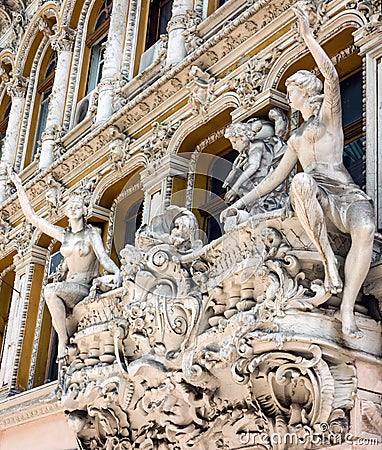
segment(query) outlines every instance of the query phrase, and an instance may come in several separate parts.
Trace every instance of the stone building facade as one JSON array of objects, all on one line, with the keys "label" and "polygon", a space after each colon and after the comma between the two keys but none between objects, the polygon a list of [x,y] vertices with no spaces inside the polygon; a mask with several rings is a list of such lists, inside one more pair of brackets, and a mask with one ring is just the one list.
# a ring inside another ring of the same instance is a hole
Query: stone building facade
[{"label": "stone building facade", "polygon": [[[382,240],[377,231],[370,270],[356,304],[356,321],[364,336],[360,340],[344,336],[337,316],[341,295],[328,295],[323,288],[323,262],[294,214],[287,208],[290,179],[253,211],[221,223],[220,214],[227,206],[224,183],[233,166],[241,164],[227,136],[231,124],[265,124],[270,130],[260,145],[271,154],[267,171],[278,165],[278,150],[302,119],[288,105],[285,80],[299,69],[320,73],[298,34],[292,0],[129,0],[4,0],[0,5],[0,339],[0,448],[5,450],[134,449],[217,449],[382,448],[382,348],[380,323]],[[379,0],[305,0],[305,6],[317,41],[323,46],[339,74],[342,98],[345,164],[355,181],[373,199],[378,230],[382,229],[382,191],[380,185],[382,146],[382,12]],[[67,227],[63,206],[74,193],[86,200],[88,223],[99,230],[107,253],[122,271],[122,285],[114,289],[95,283],[86,297],[68,312],[76,324],[64,360],[57,367],[57,340],[43,294],[43,287],[54,281],[61,260],[60,243],[26,222],[19,200],[5,167],[12,166],[19,175],[35,211],[56,226]],[[329,236],[340,266],[349,250],[349,237],[330,227]]]}]

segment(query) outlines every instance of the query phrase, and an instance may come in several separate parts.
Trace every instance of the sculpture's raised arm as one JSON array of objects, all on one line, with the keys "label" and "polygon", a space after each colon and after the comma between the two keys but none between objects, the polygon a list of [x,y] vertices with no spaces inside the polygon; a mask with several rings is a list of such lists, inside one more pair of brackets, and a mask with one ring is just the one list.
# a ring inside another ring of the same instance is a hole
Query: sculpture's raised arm
[{"label": "sculpture's raised arm", "polygon": [[13,170],[9,165],[7,171],[10,181],[14,184],[17,190],[19,200],[21,208],[27,220],[34,226],[44,233],[61,242],[62,242],[63,238],[63,229],[50,223],[50,222],[43,218],[37,215],[33,208],[23,187],[21,181],[19,177]]},{"label": "sculpture's raised arm", "polygon": [[331,108],[333,113],[341,114],[341,103],[339,81],[338,74],[332,62],[323,49],[315,39],[310,28],[308,15],[302,4],[299,2],[292,8],[298,19],[299,32],[316,63],[321,73],[324,77],[324,98],[323,109],[325,112],[326,107]]}]

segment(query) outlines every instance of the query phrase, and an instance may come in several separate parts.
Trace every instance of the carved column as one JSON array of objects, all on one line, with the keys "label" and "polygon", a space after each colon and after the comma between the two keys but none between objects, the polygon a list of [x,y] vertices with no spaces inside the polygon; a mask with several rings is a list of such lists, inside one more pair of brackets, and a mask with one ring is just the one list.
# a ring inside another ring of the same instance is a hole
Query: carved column
[{"label": "carved column", "polygon": [[379,186],[382,175],[382,131],[380,125],[382,118],[382,111],[381,107],[382,101],[382,49],[381,45],[382,33],[382,22],[378,21],[378,16],[376,13],[376,23],[372,20],[368,25],[358,30],[354,33],[355,44],[360,48],[360,55],[364,57],[364,64],[365,76],[364,85],[365,89],[363,98],[367,99],[365,106],[366,124],[365,122],[366,144],[366,186],[367,192],[374,200],[377,223],[378,228],[382,228],[382,197],[379,193]]},{"label": "carved column", "polygon": [[47,121],[45,130],[42,136],[42,146],[39,164],[39,169],[45,169],[50,166],[54,159],[53,151],[54,143],[62,127],[65,103],[69,78],[75,32],[71,29],[67,27],[63,27],[52,38],[51,44],[53,49],[57,51],[58,56],[56,72],[51,96],[49,102],[49,107]]},{"label": "carved column", "polygon": [[151,218],[164,212],[166,206],[170,206],[172,193],[172,181],[174,177],[180,177],[185,178],[188,172],[189,161],[179,155],[171,154],[163,157],[159,166],[158,162],[154,162],[141,173],[141,179],[145,193],[145,198],[143,223],[149,223]]},{"label": "carved column", "polygon": [[32,289],[32,284],[38,281],[39,276],[42,279],[46,258],[47,250],[35,245],[30,246],[31,230],[29,227],[29,233],[24,231],[19,243],[19,253],[14,257],[15,267],[15,278],[9,316],[9,322],[13,325],[8,327],[4,343],[0,371],[0,392],[6,393],[17,388],[19,383],[18,377],[27,318],[30,304],[33,299],[38,301],[40,294],[38,289]]},{"label": "carved column", "polygon": [[175,65],[182,61],[186,55],[186,51],[184,31],[186,30],[186,13],[188,10],[192,10],[192,1],[188,0],[174,0],[171,19],[168,25],[168,48],[166,65]]},{"label": "carved column", "polygon": [[25,96],[28,80],[20,75],[15,75],[7,85],[7,90],[12,100],[11,110],[9,116],[9,120],[1,158],[0,181],[0,202],[4,201],[6,197],[6,177],[4,167],[6,165],[13,165],[18,141],[25,101]]},{"label": "carved column", "polygon": [[124,0],[118,0],[113,2],[113,6],[108,37],[107,45],[105,53],[105,59],[102,74],[102,78],[99,87],[99,91],[98,106],[96,118],[97,123],[106,121],[110,117],[113,112],[112,103],[112,95],[116,78],[120,71],[123,55],[124,38],[127,19],[127,14],[129,3]]}]

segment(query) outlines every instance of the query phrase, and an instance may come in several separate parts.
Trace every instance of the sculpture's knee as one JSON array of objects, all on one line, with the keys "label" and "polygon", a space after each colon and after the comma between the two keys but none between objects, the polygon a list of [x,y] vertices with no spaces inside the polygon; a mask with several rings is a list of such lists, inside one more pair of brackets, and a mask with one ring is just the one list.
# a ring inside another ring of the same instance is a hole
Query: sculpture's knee
[{"label": "sculpture's knee", "polygon": [[47,304],[57,298],[56,291],[56,287],[55,283],[50,283],[52,284],[47,284],[44,288],[43,292],[45,301],[47,302]]},{"label": "sculpture's knee", "polygon": [[316,195],[317,191],[316,183],[313,178],[309,175],[302,172],[295,175],[291,183],[289,195],[293,205],[294,199],[307,200],[311,199],[311,197]]},{"label": "sculpture's knee", "polygon": [[355,241],[361,244],[362,247],[370,245],[374,242],[375,232],[375,224],[370,222],[357,227],[353,230],[352,235],[354,237],[353,242]]}]

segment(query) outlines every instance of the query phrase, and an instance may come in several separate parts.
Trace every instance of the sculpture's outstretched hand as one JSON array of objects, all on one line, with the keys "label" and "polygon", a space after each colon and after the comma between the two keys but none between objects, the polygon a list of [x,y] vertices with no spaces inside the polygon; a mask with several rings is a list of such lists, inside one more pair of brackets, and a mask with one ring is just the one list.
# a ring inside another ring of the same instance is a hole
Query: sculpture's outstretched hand
[{"label": "sculpture's outstretched hand", "polygon": [[6,168],[7,174],[10,181],[17,187],[22,185],[21,179],[19,177],[10,165],[7,165]]},{"label": "sculpture's outstretched hand", "polygon": [[235,199],[237,196],[236,192],[235,192],[231,189],[227,191],[224,198],[225,202],[230,203],[232,203]]}]

